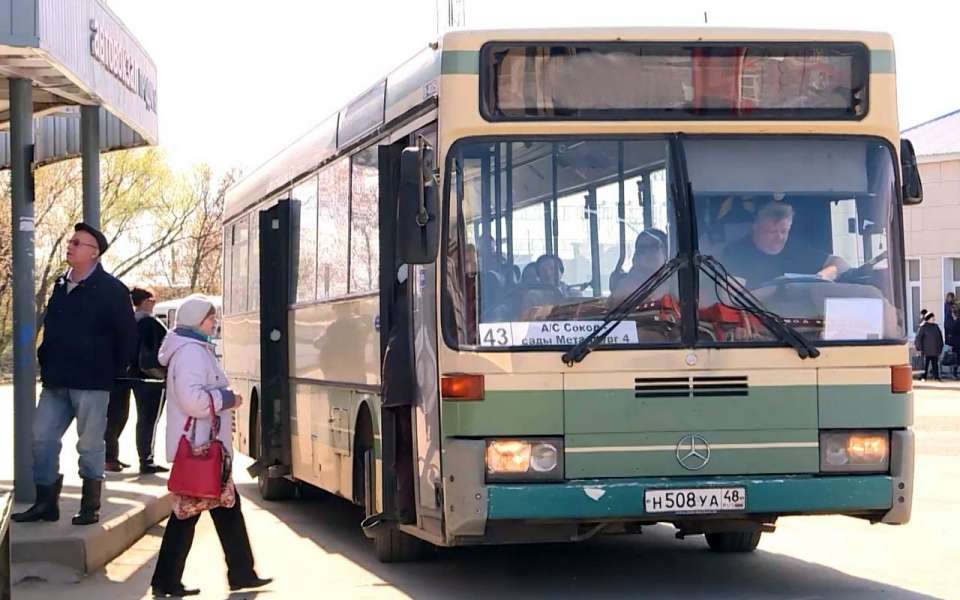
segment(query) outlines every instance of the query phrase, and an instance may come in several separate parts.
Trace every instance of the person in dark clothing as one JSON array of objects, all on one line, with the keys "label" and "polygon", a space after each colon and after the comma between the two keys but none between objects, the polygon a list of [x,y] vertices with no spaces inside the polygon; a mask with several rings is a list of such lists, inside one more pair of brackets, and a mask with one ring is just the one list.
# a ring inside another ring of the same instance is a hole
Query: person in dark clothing
[{"label": "person in dark clothing", "polygon": [[850,267],[842,258],[799,244],[789,244],[788,241],[794,218],[794,208],[785,202],[771,201],[757,211],[750,235],[732,243],[721,252],[720,261],[731,274],[745,280],[746,287],[753,289],[761,286],[789,273],[814,275],[833,281]]},{"label": "person in dark clothing", "polygon": [[118,379],[110,392],[107,413],[107,424],[105,430],[105,471],[114,472],[120,472],[131,465],[119,460],[119,438],[128,421],[130,404],[131,382],[125,379]]},{"label": "person in dark clothing", "polygon": [[[951,307],[952,315],[951,323],[949,327],[945,324],[944,328],[945,332],[945,349],[951,356],[951,374],[954,379],[958,379],[958,371],[960,371],[960,356],[958,356],[960,349],[960,307],[954,305]],[[942,366],[947,366],[948,362],[944,362]]]},{"label": "person in dark clothing", "polygon": [[941,380],[939,365],[939,358],[944,346],[944,341],[940,329],[935,322],[935,316],[933,312],[928,312],[924,317],[924,322],[920,327],[915,338],[915,348],[925,357],[924,372],[921,379],[926,381],[932,365],[932,372],[933,376],[937,381]]},{"label": "person in dark clothing", "polygon": [[395,288],[394,302],[391,307],[389,329],[382,370],[383,392],[383,409],[387,418],[391,418],[395,426],[393,453],[396,478],[397,512],[402,523],[416,522],[412,441],[412,422],[411,407],[414,403],[416,392],[412,347],[407,275],[410,267],[404,264],[400,268]]},{"label": "person in dark clothing", "polygon": [[130,293],[137,325],[138,339],[137,350],[133,356],[128,379],[118,381],[111,393],[106,436],[107,451],[106,470],[118,472],[129,466],[119,461],[119,437],[127,421],[129,412],[129,393],[133,392],[137,408],[136,441],[141,474],[152,474],[169,470],[154,463],[154,442],[157,423],[163,404],[165,373],[157,361],[157,353],[168,330],[152,315],[156,300],[154,291],[136,287]]},{"label": "person in dark clothing", "polygon": [[16,522],[59,520],[59,496],[62,483],[59,461],[62,436],[75,418],[78,431],[79,472],[83,480],[81,506],[72,521],[76,526],[98,523],[105,457],[104,435],[109,395],[116,377],[125,373],[136,345],[136,326],[126,287],[102,268],[100,258],[109,245],[101,231],[79,222],[67,246],[67,259],[70,269],[56,281],[43,321],[44,333],[38,352],[42,389],[33,422],[33,475],[36,488],[36,502],[26,511],[12,516]]},{"label": "person in dark clothing", "polygon": [[945,294],[944,307],[944,330],[948,332],[951,331],[955,320],[954,312],[956,297],[952,291]]}]

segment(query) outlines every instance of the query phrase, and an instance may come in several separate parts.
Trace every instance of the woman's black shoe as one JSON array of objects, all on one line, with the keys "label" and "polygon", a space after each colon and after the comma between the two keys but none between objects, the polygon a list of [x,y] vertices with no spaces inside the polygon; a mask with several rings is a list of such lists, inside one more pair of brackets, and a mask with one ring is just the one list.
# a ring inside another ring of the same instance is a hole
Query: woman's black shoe
[{"label": "woman's black shoe", "polygon": [[139,470],[141,474],[147,475],[148,474],[165,473],[169,471],[169,469],[165,467],[151,463],[147,464],[141,465]]},{"label": "woman's black shoe", "polygon": [[272,582],[272,578],[264,578],[254,577],[253,579],[232,583],[230,583],[230,590],[235,591],[243,589],[249,589],[258,588],[267,585]]},{"label": "woman's black shoe", "polygon": [[186,588],[182,585],[172,588],[166,588],[159,586],[152,586],[154,598],[179,598],[196,595],[200,593],[200,589],[190,589]]}]

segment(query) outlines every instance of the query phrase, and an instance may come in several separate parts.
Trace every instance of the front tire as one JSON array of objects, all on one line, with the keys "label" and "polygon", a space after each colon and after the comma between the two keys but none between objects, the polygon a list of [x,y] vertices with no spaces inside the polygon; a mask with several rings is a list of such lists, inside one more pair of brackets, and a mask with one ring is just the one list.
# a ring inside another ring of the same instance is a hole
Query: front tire
[{"label": "front tire", "polygon": [[722,553],[742,553],[753,552],[757,547],[762,534],[760,530],[754,531],[742,531],[710,533],[705,534],[706,540],[711,551]]},{"label": "front tire", "polygon": [[429,544],[420,539],[400,531],[394,525],[384,525],[374,539],[375,553],[378,560],[383,563],[410,562],[418,561],[427,557],[430,552]]},{"label": "front tire", "polygon": [[296,483],[283,477],[269,477],[266,468],[257,476],[258,489],[263,500],[270,501],[281,501],[290,499],[294,497],[296,489]]},{"label": "front tire", "polygon": [[[420,539],[400,531],[395,523],[384,523],[377,528],[373,538],[375,553],[378,560],[383,563],[412,562],[421,560],[429,555],[432,545]],[[362,453],[361,467],[363,476],[363,500],[364,512],[367,517],[372,516],[376,511],[375,490],[374,486],[375,466],[374,452],[372,448],[365,448]]]}]

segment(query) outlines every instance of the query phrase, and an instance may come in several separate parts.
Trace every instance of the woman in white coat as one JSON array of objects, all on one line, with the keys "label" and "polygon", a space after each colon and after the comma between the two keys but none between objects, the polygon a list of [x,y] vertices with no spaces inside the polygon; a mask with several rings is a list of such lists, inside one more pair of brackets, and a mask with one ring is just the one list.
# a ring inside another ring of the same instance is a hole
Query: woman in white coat
[{"label": "woman in white coat", "polygon": [[[219,423],[219,437],[227,453],[231,451],[231,434],[234,409],[242,403],[243,397],[231,390],[226,376],[217,361],[213,345],[209,340],[217,325],[214,305],[203,296],[195,295],[187,299],[177,311],[175,328],[166,335],[158,354],[159,362],[168,368],[166,393],[167,411],[166,444],[168,461],[173,463],[179,441],[189,417],[195,424],[195,439],[200,441],[209,439],[214,422],[210,415],[211,403]],[[151,585],[155,597],[179,597],[198,594],[200,590],[184,588],[181,580],[199,516],[206,510],[210,512],[226,559],[230,589],[235,590],[261,587],[272,580],[259,578],[254,568],[254,560],[240,505],[240,500],[231,477],[227,483],[220,498],[207,500],[177,495],[173,496],[173,511],[167,523]]]}]

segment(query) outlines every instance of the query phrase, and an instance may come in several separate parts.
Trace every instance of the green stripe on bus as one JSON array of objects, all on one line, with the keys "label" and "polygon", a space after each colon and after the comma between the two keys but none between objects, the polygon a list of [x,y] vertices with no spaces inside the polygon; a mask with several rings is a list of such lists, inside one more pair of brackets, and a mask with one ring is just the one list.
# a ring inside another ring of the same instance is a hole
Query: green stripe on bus
[{"label": "green stripe on bus", "polygon": [[719,396],[636,398],[632,389],[588,390],[569,390],[565,391],[564,418],[567,433],[608,433],[637,431],[720,430],[767,429],[790,428],[817,428],[817,388],[813,386],[755,386],[750,389],[748,396]]},{"label": "green stripe on bus", "polygon": [[913,421],[913,394],[892,393],[889,385],[822,385],[819,391],[819,426],[824,429],[835,428],[897,428],[911,425]]},{"label": "green stripe on bus", "polygon": [[895,58],[893,50],[879,50],[875,49],[870,51],[870,72],[876,74],[891,74],[895,73]]},{"label": "green stripe on bus", "polygon": [[606,440],[619,433],[696,432],[784,431],[788,437],[791,431],[855,427],[894,428],[912,425],[912,395],[892,394],[888,385],[826,385],[812,386],[754,386],[747,396],[716,397],[636,398],[633,389],[584,390],[537,390],[487,391],[485,399],[479,402],[442,402],[442,414],[444,435],[474,437],[501,435],[566,435],[602,434]]},{"label": "green stripe on bus", "polygon": [[[715,431],[703,430],[696,431],[711,445],[709,459],[705,466],[695,472],[684,468],[678,463],[676,446],[687,431],[624,434],[567,435],[565,443],[565,476],[569,478],[670,476],[795,473],[815,473],[819,471],[818,431],[814,429],[792,430],[774,430]],[[732,448],[728,445],[747,446],[742,448]],[[804,447],[790,447],[790,443]]]},{"label": "green stripe on bus", "polygon": [[450,436],[525,435],[563,435],[563,392],[559,390],[549,391],[488,391],[485,394],[484,400],[479,402],[461,402],[443,401],[442,406],[442,424],[444,435]]},{"label": "green stripe on bus", "polygon": [[552,484],[539,483],[530,485],[514,484],[488,485],[488,519],[583,519],[637,517],[644,516],[644,492],[648,489],[663,489],[713,487],[744,487],[747,495],[746,512],[753,513],[788,514],[858,512],[868,510],[888,510],[892,504],[892,481],[888,475],[867,476],[795,477],[691,477],[680,479],[637,478],[616,480],[583,480]]},{"label": "green stripe on bus", "polygon": [[442,52],[441,65],[441,74],[445,75],[456,74],[470,74],[475,75],[479,73],[479,51],[474,51],[445,50]]}]

